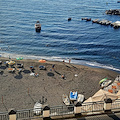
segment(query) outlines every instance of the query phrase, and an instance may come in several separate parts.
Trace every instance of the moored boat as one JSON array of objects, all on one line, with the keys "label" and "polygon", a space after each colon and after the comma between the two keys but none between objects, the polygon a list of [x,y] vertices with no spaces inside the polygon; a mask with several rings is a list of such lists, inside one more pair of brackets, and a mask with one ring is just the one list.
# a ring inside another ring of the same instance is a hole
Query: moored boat
[{"label": "moored boat", "polygon": [[40,32],[41,30],[41,25],[39,21],[37,21],[35,25],[35,28],[36,32]]}]

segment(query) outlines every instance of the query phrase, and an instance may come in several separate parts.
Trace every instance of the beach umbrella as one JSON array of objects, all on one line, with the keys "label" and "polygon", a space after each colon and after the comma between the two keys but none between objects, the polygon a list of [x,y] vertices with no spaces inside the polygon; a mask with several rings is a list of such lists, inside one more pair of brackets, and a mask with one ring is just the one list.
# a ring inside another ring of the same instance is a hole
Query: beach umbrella
[{"label": "beach umbrella", "polygon": [[7,63],[10,65],[14,65],[15,63],[15,61],[11,61]]},{"label": "beach umbrella", "polygon": [[[104,101],[104,99],[106,99],[111,98],[109,99],[114,100],[118,98],[118,95],[111,93],[102,89],[99,90],[99,91],[95,93],[92,97],[89,97],[86,101],[85,99],[84,103],[91,102],[93,102]],[[119,94],[119,96],[120,96],[120,95]]]},{"label": "beach umbrella", "polygon": [[102,89],[99,90],[99,91],[95,93],[92,97],[93,102],[101,101],[105,101],[103,100],[106,99],[111,98],[109,99],[114,100],[118,98],[119,97],[115,94],[109,92]]},{"label": "beach umbrella", "polygon": [[38,61],[41,63],[45,63],[47,61],[42,59]]},{"label": "beach umbrella", "polygon": [[100,84],[105,81],[107,80],[107,78],[103,78],[105,79],[100,80],[99,84]]},{"label": "beach umbrella", "polygon": [[22,60],[24,58],[22,57],[19,57],[15,59],[19,60]]},{"label": "beach umbrella", "polygon": [[84,103],[93,102],[93,101],[92,97],[89,97],[88,99],[84,101]]}]

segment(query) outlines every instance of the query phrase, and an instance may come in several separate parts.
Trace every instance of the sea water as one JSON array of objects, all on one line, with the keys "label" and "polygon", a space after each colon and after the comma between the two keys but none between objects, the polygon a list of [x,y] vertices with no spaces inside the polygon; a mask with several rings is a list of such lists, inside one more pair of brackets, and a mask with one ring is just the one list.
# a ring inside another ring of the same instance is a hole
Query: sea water
[{"label": "sea water", "polygon": [[[80,19],[85,17],[93,19],[91,20],[98,19],[102,20],[105,19],[114,22],[120,20],[120,16],[114,15],[106,15],[104,11],[111,9],[120,9],[120,4],[115,0],[56,0],[0,0],[0,55],[4,57],[11,57],[15,58],[20,56],[20,57],[35,59],[43,59],[59,61],[65,60],[67,63],[70,58],[72,63],[94,66],[95,67],[100,67],[120,71],[120,29],[114,29],[113,27],[92,23],[92,21],[87,22]],[[36,33],[34,26],[36,21],[40,21],[42,27],[40,33]],[[67,21],[70,16],[72,19],[71,21]]]}]

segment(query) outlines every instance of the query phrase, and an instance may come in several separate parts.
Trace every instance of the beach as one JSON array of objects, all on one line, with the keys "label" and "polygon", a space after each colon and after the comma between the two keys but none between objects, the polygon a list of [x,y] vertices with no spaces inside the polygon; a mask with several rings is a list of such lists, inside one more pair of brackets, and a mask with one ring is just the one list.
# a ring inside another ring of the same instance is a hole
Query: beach
[{"label": "beach", "polygon": [[[42,100],[43,97],[44,99],[44,104],[51,106],[63,105],[62,96],[63,94],[67,94],[69,96],[70,91],[76,91],[80,94],[84,95],[86,99],[91,96],[95,93],[100,89],[99,82],[102,79],[107,77],[109,79],[113,81],[119,73],[117,72],[101,68],[94,68],[86,66],[73,64],[71,63],[53,61],[46,61],[45,63],[41,63],[37,60],[25,59],[21,60],[11,59],[15,61],[15,64],[20,63],[24,64],[24,69],[19,73],[17,70],[13,73],[9,73],[4,63],[6,61],[10,58],[6,58],[0,57],[0,61],[2,61],[2,65],[0,67],[0,71],[2,71],[0,75],[0,112],[6,111],[11,108],[15,108],[17,110],[33,108],[35,103],[38,101]],[[34,73],[38,74],[40,76],[30,76],[31,70],[30,71],[30,66],[34,66]],[[39,66],[41,66],[41,65],[46,67],[46,70],[40,70]],[[64,75],[64,79],[60,76]],[[14,65],[15,67],[16,68],[16,65]],[[54,64],[54,69],[53,67]]]}]

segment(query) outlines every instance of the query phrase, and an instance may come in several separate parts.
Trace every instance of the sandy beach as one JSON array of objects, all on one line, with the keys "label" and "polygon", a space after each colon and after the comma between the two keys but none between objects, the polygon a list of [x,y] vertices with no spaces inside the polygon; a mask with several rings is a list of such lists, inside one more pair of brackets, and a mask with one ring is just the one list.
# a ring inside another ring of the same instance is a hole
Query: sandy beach
[{"label": "sandy beach", "polygon": [[[63,105],[62,99],[62,95],[65,94],[69,95],[70,91],[76,91],[81,94],[85,95],[86,99],[91,96],[100,89],[99,85],[99,81],[104,78],[106,77],[114,81],[114,80],[119,73],[112,71],[104,69],[98,68],[93,68],[85,66],[66,63],[67,62],[46,61],[45,63],[41,63],[36,60],[24,60],[26,59],[21,60],[11,59],[14,60],[16,64],[19,63],[23,63],[24,65],[24,70],[20,73],[16,70],[15,69],[15,73],[9,73],[4,63],[5,61],[9,60],[8,58],[4,58],[0,57],[0,61],[4,61],[0,67],[0,71],[2,71],[0,74],[0,110],[1,112],[6,111],[10,108],[14,108],[18,110],[25,109],[33,108],[34,104],[41,99],[43,95],[46,100],[45,104],[47,104],[51,106],[62,105]],[[38,74],[40,75],[38,77],[32,76],[30,76],[31,70],[30,71],[30,66],[34,66],[34,72]],[[40,70],[38,66],[42,65],[46,67],[46,70]],[[65,75],[65,79],[62,78],[61,75]],[[53,70],[51,66],[55,65]]]}]

